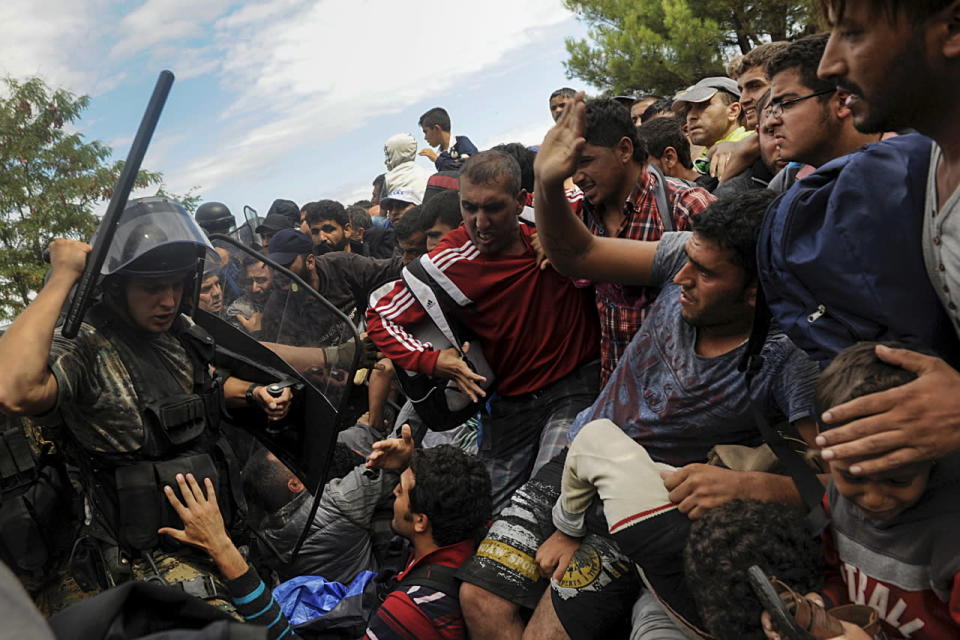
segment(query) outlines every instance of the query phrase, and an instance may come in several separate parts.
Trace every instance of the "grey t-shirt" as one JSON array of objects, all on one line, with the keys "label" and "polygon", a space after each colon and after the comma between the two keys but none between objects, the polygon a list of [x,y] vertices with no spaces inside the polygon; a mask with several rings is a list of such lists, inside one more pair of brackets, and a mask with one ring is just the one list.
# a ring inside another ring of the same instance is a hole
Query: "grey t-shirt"
[{"label": "grey t-shirt", "polygon": [[[653,279],[663,287],[646,320],[631,342],[607,385],[592,406],[579,414],[570,431],[570,441],[586,422],[602,418],[610,419],[647,450],[654,460],[676,466],[705,461],[709,450],[716,444],[738,444],[756,447],[763,442],[753,420],[744,375],[737,368],[746,344],[715,358],[696,354],[696,329],[682,318],[679,299],[680,287],[671,281],[687,260],[685,248],[690,232],[664,233],[654,258]],[[786,420],[792,422],[815,415],[813,398],[818,367],[783,334],[771,331],[763,348],[763,365],[753,382],[753,392],[772,424]]]},{"label": "grey t-shirt", "polygon": [[923,242],[924,260],[929,279],[943,304],[956,332],[960,337],[960,187],[949,198],[941,211],[938,206],[938,195],[936,181],[937,168],[942,154],[938,144],[933,144],[931,161],[927,184],[924,219]]}]

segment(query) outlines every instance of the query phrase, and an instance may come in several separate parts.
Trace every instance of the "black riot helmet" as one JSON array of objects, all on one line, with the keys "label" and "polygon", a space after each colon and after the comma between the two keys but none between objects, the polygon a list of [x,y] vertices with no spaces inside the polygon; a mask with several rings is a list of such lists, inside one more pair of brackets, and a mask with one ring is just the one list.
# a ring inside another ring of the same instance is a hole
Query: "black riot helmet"
[{"label": "black riot helmet", "polygon": [[162,197],[147,197],[129,201],[118,222],[114,236],[101,270],[102,276],[121,275],[140,277],[159,277],[196,272],[199,258],[218,263],[218,257],[202,230],[179,203]]},{"label": "black riot helmet", "polygon": [[221,233],[229,233],[235,225],[235,220],[229,209],[225,204],[218,202],[207,202],[198,207],[195,214],[196,221],[208,234]]}]

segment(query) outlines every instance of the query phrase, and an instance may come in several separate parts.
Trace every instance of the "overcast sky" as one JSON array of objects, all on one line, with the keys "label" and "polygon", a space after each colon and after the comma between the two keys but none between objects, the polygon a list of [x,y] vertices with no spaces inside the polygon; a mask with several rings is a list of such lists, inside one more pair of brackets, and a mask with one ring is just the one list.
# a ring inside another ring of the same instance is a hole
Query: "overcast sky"
[{"label": "overcast sky", "polygon": [[428,107],[443,106],[451,113],[454,134],[469,136],[481,149],[504,141],[538,145],[551,123],[546,102],[551,90],[566,85],[582,88],[580,83],[566,79],[564,37],[584,35],[584,27],[556,0],[488,0],[470,3],[445,0],[267,0],[259,3],[218,0],[4,0],[0,4],[0,71],[16,77],[40,75],[51,85],[90,95],[93,102],[77,126],[85,136],[111,145],[117,158],[124,158],[158,73],[166,67],[178,77],[143,166],[163,172],[168,189],[180,194],[197,185],[204,199],[224,201],[237,216],[245,203],[264,213],[275,197],[303,202],[332,197],[348,203],[369,196],[371,180],[384,170],[382,144],[393,133],[410,132],[424,145],[416,120]]}]

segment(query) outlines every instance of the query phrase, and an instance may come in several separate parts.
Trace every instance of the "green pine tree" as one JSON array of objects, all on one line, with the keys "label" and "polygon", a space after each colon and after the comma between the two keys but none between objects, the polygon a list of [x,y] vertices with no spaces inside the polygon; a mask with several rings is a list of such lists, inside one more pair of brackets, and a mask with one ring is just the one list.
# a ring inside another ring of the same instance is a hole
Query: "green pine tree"
[{"label": "green pine tree", "polygon": [[725,61],[763,42],[793,38],[816,31],[814,4],[811,0],[764,0],[753,2],[745,0],[564,0],[564,5],[589,26],[587,39],[567,39],[569,59],[565,64],[570,78],[578,78],[613,95],[645,92],[670,95],[709,75],[723,75]]}]

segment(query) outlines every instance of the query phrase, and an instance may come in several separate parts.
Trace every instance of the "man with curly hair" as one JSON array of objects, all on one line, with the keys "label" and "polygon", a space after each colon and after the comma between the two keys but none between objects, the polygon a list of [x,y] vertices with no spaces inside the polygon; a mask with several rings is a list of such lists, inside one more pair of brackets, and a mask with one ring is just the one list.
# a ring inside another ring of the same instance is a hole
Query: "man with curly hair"
[{"label": "man with curly hair", "polygon": [[400,472],[399,481],[395,484],[392,529],[410,541],[412,550],[408,564],[397,576],[397,584],[370,619],[365,639],[376,640],[416,638],[421,639],[450,640],[467,638],[457,594],[418,584],[418,580],[404,581],[414,572],[423,573],[422,566],[458,568],[469,559],[492,513],[491,484],[486,468],[479,459],[451,445],[415,450],[409,426],[404,425],[401,438],[388,439],[375,444],[368,465]]},{"label": "man with curly hair", "polygon": [[692,524],[684,553],[684,576],[706,630],[717,640],[736,640],[765,637],[760,623],[761,605],[751,589],[747,576],[748,567],[756,564],[769,576],[775,576],[801,594],[820,590],[824,577],[821,546],[805,525],[804,512],[786,504],[737,499],[711,510]]}]

